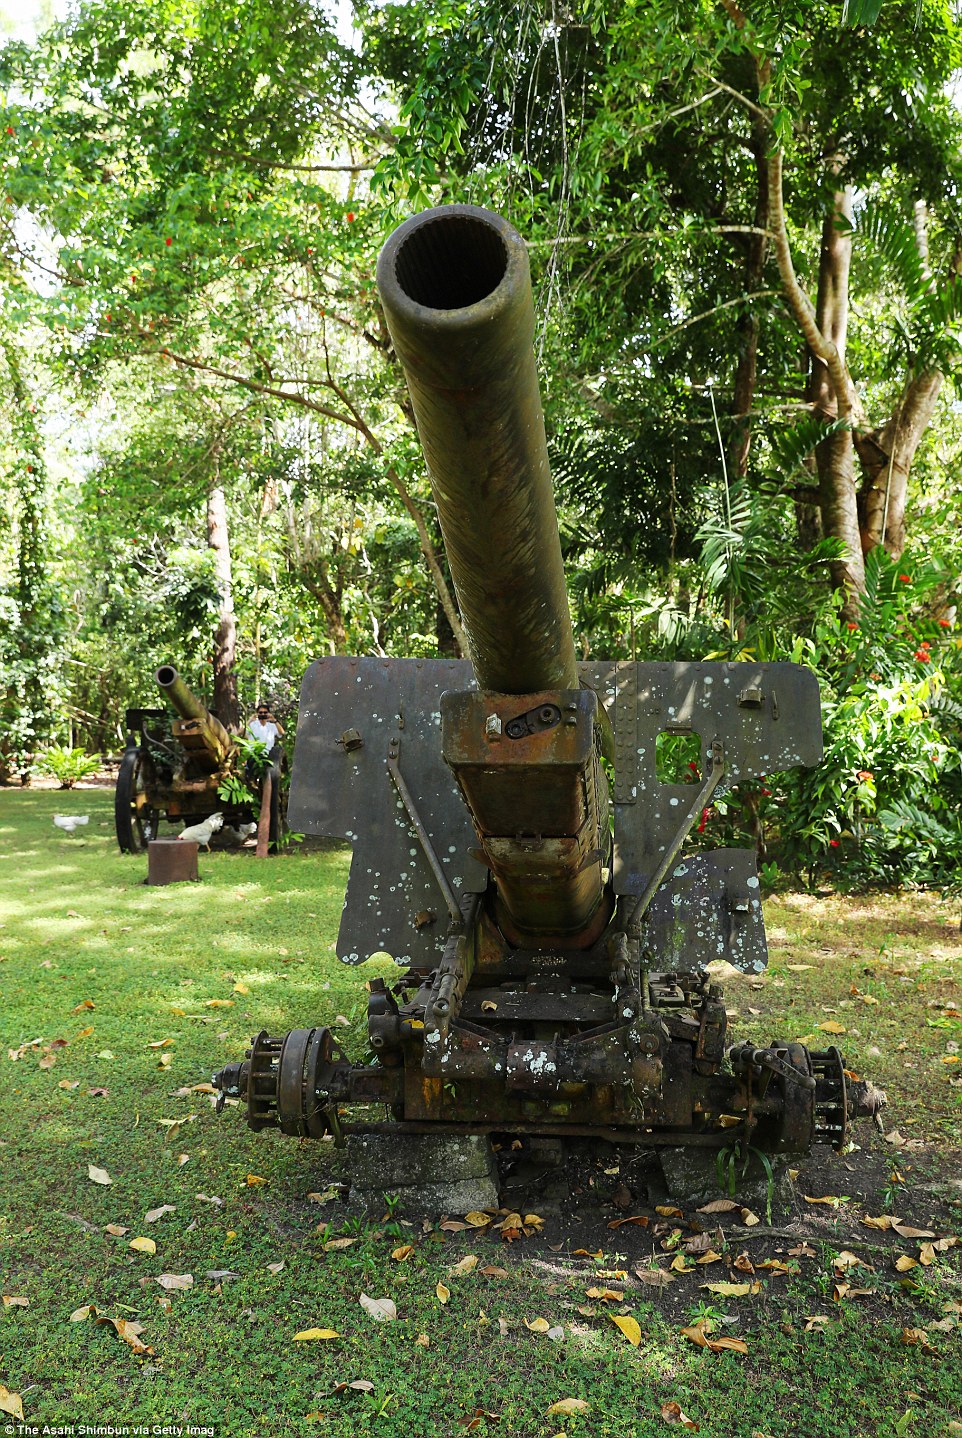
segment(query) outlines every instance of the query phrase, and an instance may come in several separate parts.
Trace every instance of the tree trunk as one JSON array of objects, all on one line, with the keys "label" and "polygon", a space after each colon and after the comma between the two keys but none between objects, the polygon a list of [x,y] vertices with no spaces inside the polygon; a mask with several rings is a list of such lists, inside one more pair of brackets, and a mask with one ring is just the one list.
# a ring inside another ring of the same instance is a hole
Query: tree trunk
[{"label": "tree trunk", "polygon": [[[751,443],[751,413],[755,395],[757,375],[757,358],[760,323],[757,312],[747,309],[738,321],[739,352],[735,375],[732,412],[737,422],[731,456],[732,473],[737,478],[743,478],[747,472]],[[768,136],[764,126],[757,122],[753,127],[751,144],[755,160],[757,184],[754,224],[757,232],[767,230],[769,214],[769,183],[767,158]],[[763,233],[754,233],[748,237],[744,265],[743,287],[747,296],[760,288],[767,250],[767,236]]]},{"label": "tree trunk", "polygon": [[234,609],[232,587],[232,572],[226,499],[223,487],[216,485],[208,492],[207,509],[208,545],[214,556],[214,571],[218,594],[219,614],[214,637],[213,660],[213,707],[222,723],[232,732],[240,732],[240,711],[235,670],[236,642],[236,617]]},{"label": "tree trunk", "polygon": [[941,388],[943,376],[939,371],[930,371],[908,381],[904,386],[893,416],[879,429],[860,433],[854,438],[864,479],[859,493],[862,549],[866,554],[881,543],[891,558],[898,561],[906,544],[905,514],[908,476],[919,444],[929,423]]},{"label": "tree trunk", "polygon": [[[834,583],[845,592],[843,612],[850,619],[857,615],[858,596],[864,589],[864,563],[858,515],[855,456],[852,428],[838,431],[816,448],[816,461],[823,534],[842,540],[845,553],[831,565]],[[851,257],[852,188],[836,191],[823,223],[815,320],[822,338],[836,353],[839,367],[844,370],[849,306],[849,277]],[[850,417],[851,394],[838,395],[836,381],[826,360],[813,351],[806,394],[815,416],[824,420]]]}]

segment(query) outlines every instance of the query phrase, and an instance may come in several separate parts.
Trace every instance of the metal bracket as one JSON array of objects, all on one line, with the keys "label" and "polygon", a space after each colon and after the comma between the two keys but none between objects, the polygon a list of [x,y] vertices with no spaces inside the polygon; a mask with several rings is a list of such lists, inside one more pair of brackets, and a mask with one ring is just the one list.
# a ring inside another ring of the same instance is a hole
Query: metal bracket
[{"label": "metal bracket", "polygon": [[446,903],[453,926],[459,930],[463,927],[463,917],[458,900],[450,884],[431,841],[430,837],[418,812],[412,796],[399,770],[398,764],[400,740],[397,736],[390,740],[387,762],[389,774],[413,826],[415,833]]},{"label": "metal bracket", "polygon": [[668,847],[662,860],[630,914],[626,926],[629,931],[635,931],[683,846],[698,816],[723,778],[725,771],[724,749],[720,740],[714,739],[711,744],[709,772],[674,838]]}]

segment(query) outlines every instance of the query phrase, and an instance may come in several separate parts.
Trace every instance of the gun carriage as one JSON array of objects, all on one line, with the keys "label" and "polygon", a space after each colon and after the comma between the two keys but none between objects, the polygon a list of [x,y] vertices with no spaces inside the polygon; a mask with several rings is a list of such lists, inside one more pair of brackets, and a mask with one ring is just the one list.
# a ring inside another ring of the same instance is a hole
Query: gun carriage
[{"label": "gun carriage", "polygon": [[[118,775],[115,796],[115,821],[118,844],[122,852],[139,852],[158,834],[160,820],[197,822],[219,811],[230,826],[252,820],[251,801],[225,800],[217,793],[227,777],[238,772],[240,755],[236,739],[215,716],[198,700],[172,665],[166,664],[156,670],[157,686],[175,713],[172,721],[168,708],[131,708],[126,711],[127,745]],[[278,785],[272,786],[272,807],[276,810]],[[272,811],[272,831],[276,835],[277,813]]]},{"label": "gun carriage", "polygon": [[[394,231],[379,258],[378,283],[388,327],[408,384],[471,655],[466,661],[329,657],[312,664],[303,681],[290,804],[298,830],[350,840],[353,856],[336,952],[346,965],[388,952],[402,970],[398,981],[371,980],[367,1032],[374,1063],[352,1063],[323,1025],[255,1037],[246,1058],[213,1076],[222,1097],[240,1097],[250,1126],[315,1137],[386,1126],[358,1121],[345,1105],[387,1104],[393,1131],[584,1135],[640,1145],[720,1147],[740,1141],[774,1153],[844,1142],[850,1116],[875,1107],[869,1087],[848,1081],[842,1055],[777,1038],[763,1047],[730,1041],[723,994],[705,968],[719,958],[748,973],[764,969],[767,950],[754,851],[732,847],[697,853],[685,844],[705,806],[737,783],[821,758],[819,695],[814,675],[792,664],[577,662],[572,635],[533,350],[534,319],[525,245],[506,220],[476,207],[449,206],[419,214]],[[662,782],[657,755],[665,736],[686,735],[699,756],[693,784]]]}]

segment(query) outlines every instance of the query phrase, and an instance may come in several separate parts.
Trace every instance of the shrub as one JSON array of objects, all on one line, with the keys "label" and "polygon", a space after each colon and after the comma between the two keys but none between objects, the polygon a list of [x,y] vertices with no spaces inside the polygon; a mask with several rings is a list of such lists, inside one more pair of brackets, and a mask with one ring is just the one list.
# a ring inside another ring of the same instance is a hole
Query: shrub
[{"label": "shrub", "polygon": [[96,772],[100,767],[100,760],[96,757],[88,755],[82,748],[65,748],[58,746],[51,746],[36,763],[41,772],[50,774],[59,780],[61,789],[71,789],[75,783]]}]

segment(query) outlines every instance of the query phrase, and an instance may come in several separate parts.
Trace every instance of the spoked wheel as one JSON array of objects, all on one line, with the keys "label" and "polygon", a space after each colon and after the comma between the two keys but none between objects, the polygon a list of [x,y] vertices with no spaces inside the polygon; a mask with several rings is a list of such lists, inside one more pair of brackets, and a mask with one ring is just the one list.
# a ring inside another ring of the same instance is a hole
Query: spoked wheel
[{"label": "spoked wheel", "polygon": [[143,851],[158,832],[159,814],[150,804],[147,788],[146,771],[149,761],[143,749],[137,748],[125,752],[118,775],[115,794],[115,821],[118,844],[122,852],[134,853]]}]

